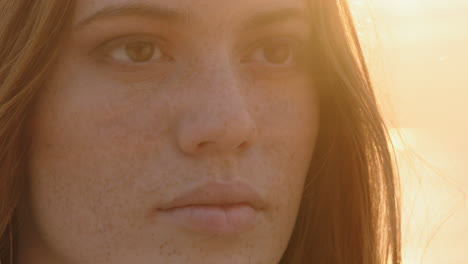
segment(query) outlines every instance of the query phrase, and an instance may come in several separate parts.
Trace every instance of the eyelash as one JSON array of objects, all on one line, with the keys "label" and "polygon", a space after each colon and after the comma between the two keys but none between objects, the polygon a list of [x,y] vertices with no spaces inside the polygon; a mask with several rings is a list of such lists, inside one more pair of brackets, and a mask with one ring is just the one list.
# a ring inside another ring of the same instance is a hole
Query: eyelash
[{"label": "eyelash", "polygon": [[[117,37],[101,44],[95,49],[98,53],[98,57],[108,64],[115,64],[127,67],[144,67],[155,62],[145,62],[139,63],[135,62],[131,63],[122,63],[112,58],[111,53],[119,48],[123,48],[127,45],[134,43],[150,43],[154,47],[160,51],[163,61],[157,61],[156,63],[160,63],[166,61],[170,62],[175,59],[169,55],[168,43],[162,38],[150,35],[129,35],[125,36]],[[247,51],[247,56],[242,56],[240,62],[254,62],[255,64],[259,63],[253,60],[251,55],[260,50],[265,52],[265,48],[272,47],[268,45],[282,45],[287,47],[289,56],[292,56],[296,63],[290,63],[286,65],[264,62],[271,66],[269,67],[290,68],[296,66],[301,62],[297,60],[302,60],[303,42],[296,37],[286,36],[273,36],[260,39],[256,41],[246,49]]]},{"label": "eyelash", "polygon": [[[110,53],[115,50],[119,48],[125,47],[127,45],[138,42],[143,43],[151,43],[155,47],[161,51],[161,55],[165,57],[165,59],[170,60],[174,59],[168,55],[167,48],[167,44],[165,40],[159,37],[152,36],[148,35],[130,35],[128,36],[117,37],[111,40],[107,41],[100,45],[95,49],[98,54],[98,57],[108,63],[127,64],[125,63],[121,63],[117,62],[111,58]],[[128,64],[148,64],[146,63],[129,63]]]},{"label": "eyelash", "polygon": [[[264,38],[255,42],[248,50],[248,57],[260,48],[265,48],[270,46],[268,45],[286,46],[292,54],[288,54],[293,57],[293,60],[300,60],[301,54],[303,50],[303,42],[294,37],[286,36],[279,36],[281,37],[275,36],[277,37],[270,37]],[[270,64],[274,67],[284,67],[286,66],[281,66],[274,64]],[[249,59],[242,59],[241,61],[249,62]],[[294,65],[289,64],[285,67],[290,67]],[[296,62],[299,63],[299,61]]]}]

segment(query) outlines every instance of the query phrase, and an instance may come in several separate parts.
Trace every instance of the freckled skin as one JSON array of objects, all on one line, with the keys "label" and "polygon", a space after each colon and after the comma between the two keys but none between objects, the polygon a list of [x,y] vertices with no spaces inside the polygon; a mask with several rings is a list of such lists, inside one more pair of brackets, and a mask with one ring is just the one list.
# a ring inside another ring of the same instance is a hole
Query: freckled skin
[{"label": "freckled skin", "polygon": [[[104,0],[78,0],[76,18],[82,18],[111,3],[146,3],[184,10],[196,18],[181,38],[185,44],[174,60],[150,70],[117,72],[93,63],[84,54],[85,33],[76,34],[65,46],[58,65],[47,86],[40,93],[32,119],[33,135],[28,170],[30,185],[27,202],[22,208],[26,221],[20,233],[18,249],[19,263],[53,264],[194,263],[278,263],[286,247],[294,226],[304,182],[312,155],[318,128],[319,104],[313,82],[306,72],[282,73],[277,68],[268,73],[267,66],[249,66],[238,62],[234,49],[236,43],[248,42],[249,37],[241,35],[234,29],[253,11],[261,11],[271,7],[298,7],[305,10],[304,0],[241,0],[237,1],[149,0],[144,1]],[[254,229],[232,237],[205,236],[184,231],[171,224],[159,221],[153,210],[199,184],[214,181],[243,181],[255,188],[268,204],[260,213]]]}]

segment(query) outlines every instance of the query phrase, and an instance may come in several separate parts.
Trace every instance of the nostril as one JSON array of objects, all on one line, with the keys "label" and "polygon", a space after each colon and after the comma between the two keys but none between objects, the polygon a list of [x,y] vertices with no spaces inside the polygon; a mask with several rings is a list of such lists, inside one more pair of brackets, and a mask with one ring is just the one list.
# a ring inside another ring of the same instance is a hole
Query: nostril
[{"label": "nostril", "polygon": [[206,141],[202,142],[198,144],[198,148],[201,149],[205,148],[210,142],[209,141]]},{"label": "nostril", "polygon": [[243,150],[247,148],[248,144],[247,142],[245,142],[241,143],[238,147],[239,149]]},{"label": "nostril", "polygon": [[[197,146],[198,149],[204,149],[208,147],[206,146],[213,142],[207,141],[206,141],[199,143]],[[245,150],[248,146],[248,142],[245,141],[239,145],[238,146],[237,148],[243,150]]]}]

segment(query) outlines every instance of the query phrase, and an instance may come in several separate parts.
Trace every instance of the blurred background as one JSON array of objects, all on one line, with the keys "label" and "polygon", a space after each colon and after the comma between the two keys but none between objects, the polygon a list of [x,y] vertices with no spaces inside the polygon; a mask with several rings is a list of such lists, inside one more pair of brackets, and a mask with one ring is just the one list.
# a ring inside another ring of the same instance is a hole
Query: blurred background
[{"label": "blurred background", "polygon": [[468,209],[466,199],[468,192],[468,0],[350,0],[350,4],[357,23],[359,33],[374,82],[376,91],[385,116],[395,145],[402,186],[403,226],[403,264],[468,264]]}]

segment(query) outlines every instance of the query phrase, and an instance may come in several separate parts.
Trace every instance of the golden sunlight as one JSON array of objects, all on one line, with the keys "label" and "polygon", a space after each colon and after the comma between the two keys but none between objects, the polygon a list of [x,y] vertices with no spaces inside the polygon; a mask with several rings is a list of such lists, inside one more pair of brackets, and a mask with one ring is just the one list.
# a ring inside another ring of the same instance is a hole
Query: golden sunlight
[{"label": "golden sunlight", "polygon": [[381,107],[391,131],[391,135],[401,178],[402,198],[403,264],[468,264],[468,211],[466,197],[468,190],[468,108],[466,102],[468,92],[468,30],[461,30],[468,25],[468,0],[350,0],[350,5],[356,19],[357,27],[364,49]]},{"label": "golden sunlight", "polygon": [[392,12],[399,13],[409,13],[416,12],[424,6],[422,5],[426,3],[429,1],[413,0],[379,0],[375,1],[375,2],[383,7],[387,8],[392,10]]}]

